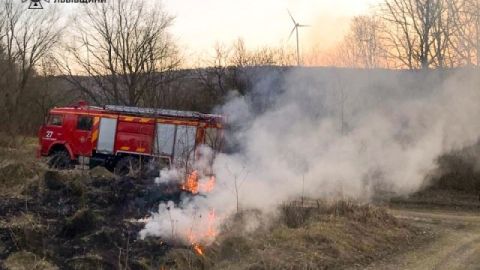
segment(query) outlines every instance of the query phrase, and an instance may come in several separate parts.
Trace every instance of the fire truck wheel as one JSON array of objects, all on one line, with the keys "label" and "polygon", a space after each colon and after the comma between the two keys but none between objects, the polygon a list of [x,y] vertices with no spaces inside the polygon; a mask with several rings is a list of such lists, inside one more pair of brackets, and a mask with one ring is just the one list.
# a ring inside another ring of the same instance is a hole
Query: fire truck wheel
[{"label": "fire truck wheel", "polygon": [[130,156],[128,156],[120,159],[116,164],[114,170],[114,174],[121,176],[123,176],[127,175],[131,173],[136,173],[140,171],[141,166],[139,158],[134,157]]},{"label": "fire truck wheel", "polygon": [[48,163],[49,167],[52,168],[62,170],[71,169],[72,167],[72,162],[71,160],[68,152],[64,150],[60,150],[53,153],[51,155],[50,159]]}]

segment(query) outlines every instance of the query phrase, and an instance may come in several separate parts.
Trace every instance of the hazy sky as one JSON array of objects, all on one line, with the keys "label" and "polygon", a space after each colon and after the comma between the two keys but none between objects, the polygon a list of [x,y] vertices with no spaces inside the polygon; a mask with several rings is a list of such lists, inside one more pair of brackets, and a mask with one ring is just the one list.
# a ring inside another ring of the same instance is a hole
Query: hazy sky
[{"label": "hazy sky", "polygon": [[[300,36],[302,51],[308,51],[314,48],[318,50],[326,50],[335,45],[343,36],[348,29],[349,23],[352,16],[366,14],[370,8],[384,0],[147,0],[152,4],[163,3],[165,10],[171,15],[176,16],[171,32],[185,54],[187,62],[189,57],[193,59],[203,56],[207,57],[213,53],[213,48],[216,43],[231,45],[233,41],[239,38],[243,38],[248,48],[255,48],[265,46],[283,47],[290,46],[295,47],[295,37],[288,39],[293,24],[287,12],[288,9],[299,23],[311,25],[311,27],[301,29]],[[76,13],[80,4],[60,4],[61,10],[68,16]]]},{"label": "hazy sky", "polygon": [[293,25],[287,13],[287,8],[299,23],[312,25],[312,27],[302,29],[300,36],[303,49],[307,50],[313,47],[325,49],[331,46],[341,38],[348,27],[349,20],[352,16],[366,13],[371,6],[380,2],[382,0],[163,0],[164,4],[167,11],[176,17],[172,32],[183,47],[196,54],[209,51],[217,42],[228,44],[240,37],[244,39],[248,47],[270,46],[281,45],[295,45],[294,38],[287,40]]}]

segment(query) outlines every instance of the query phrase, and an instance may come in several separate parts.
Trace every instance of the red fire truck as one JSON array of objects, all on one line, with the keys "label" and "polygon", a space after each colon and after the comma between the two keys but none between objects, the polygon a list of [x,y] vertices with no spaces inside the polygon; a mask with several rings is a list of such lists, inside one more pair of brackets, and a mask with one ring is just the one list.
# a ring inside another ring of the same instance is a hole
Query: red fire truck
[{"label": "red fire truck", "polygon": [[79,164],[92,167],[100,165],[120,175],[127,174],[131,169],[142,166],[148,162],[169,166],[176,165],[183,165],[199,157],[198,149],[200,145],[206,145],[215,150],[219,150],[221,146],[224,119],[221,115],[205,114],[195,112],[108,105],[103,107],[88,106],[84,101],[73,106],[56,108],[51,109],[45,124],[40,128],[38,136],[40,144],[39,155],[49,157],[49,166],[59,169],[67,169]]}]

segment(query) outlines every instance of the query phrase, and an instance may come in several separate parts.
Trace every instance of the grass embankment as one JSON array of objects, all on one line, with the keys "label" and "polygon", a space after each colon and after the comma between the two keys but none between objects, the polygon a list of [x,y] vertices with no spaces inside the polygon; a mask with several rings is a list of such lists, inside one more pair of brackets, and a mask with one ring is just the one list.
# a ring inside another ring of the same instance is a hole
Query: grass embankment
[{"label": "grass embankment", "polygon": [[89,172],[61,172],[49,171],[35,156],[36,140],[27,138],[20,148],[0,146],[1,199],[0,206],[0,268],[13,269],[335,269],[358,265],[364,265],[378,258],[387,256],[421,239],[422,232],[397,220],[380,208],[348,202],[311,202],[307,205],[292,203],[281,206],[275,216],[267,216],[257,211],[246,211],[232,217],[225,223],[217,240],[211,246],[206,247],[204,256],[196,254],[189,246],[172,246],[158,238],[138,239],[138,233],[142,225],[127,221],[143,217],[156,208],[159,200],[178,199],[175,195],[158,188],[149,179],[116,178],[100,169]]}]

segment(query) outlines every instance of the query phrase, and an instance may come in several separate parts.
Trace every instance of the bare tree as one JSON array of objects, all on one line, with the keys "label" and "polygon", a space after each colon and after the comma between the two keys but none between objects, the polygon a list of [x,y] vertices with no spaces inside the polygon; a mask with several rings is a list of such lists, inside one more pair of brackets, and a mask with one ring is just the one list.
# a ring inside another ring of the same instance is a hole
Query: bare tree
[{"label": "bare tree", "polygon": [[470,27],[473,33],[470,37],[469,43],[475,48],[476,61],[476,65],[480,67],[480,2],[477,0],[466,0],[466,5],[465,11],[466,15],[470,17]]},{"label": "bare tree", "polygon": [[9,120],[7,130],[13,134],[17,133],[18,129],[26,119],[21,119],[25,108],[28,108],[31,101],[27,99],[28,91],[34,91],[34,88],[29,85],[36,74],[36,69],[41,60],[50,55],[59,39],[60,33],[60,29],[58,21],[58,12],[54,9],[44,10],[41,12],[25,9],[25,6],[18,2],[11,0],[5,0],[0,7],[0,53],[1,57],[0,72],[0,90],[2,113]]},{"label": "bare tree", "polygon": [[379,18],[373,15],[371,16],[358,16],[353,18],[350,26],[350,30],[339,45],[334,49],[330,64],[347,67],[369,68],[377,68],[386,66],[386,58],[385,51],[380,34],[381,32],[382,24]]},{"label": "bare tree", "polygon": [[[98,104],[105,103],[132,105],[138,105],[159,97],[156,92],[161,91],[164,86],[166,74],[178,68],[180,62],[177,49],[167,32],[173,21],[172,17],[165,13],[157,3],[149,5],[146,1],[130,1],[112,0],[106,4],[86,5],[81,15],[75,19],[76,32],[72,41],[66,46],[69,54],[60,64],[68,81],[74,85],[89,99]],[[69,60],[73,60],[74,64],[69,64]],[[80,76],[85,74],[88,78]]]},{"label": "bare tree", "polygon": [[471,65],[475,64],[479,67],[480,63],[480,2],[477,0],[448,0],[448,9],[451,14],[451,35],[449,41],[449,48],[452,52],[454,58],[455,64],[460,66],[465,65]]},{"label": "bare tree", "polygon": [[254,49],[248,49],[244,40],[240,38],[233,43],[231,50],[231,56],[229,60],[231,66],[239,67],[268,66],[291,66],[296,65],[295,53],[292,51],[282,47],[262,47]]},{"label": "bare tree", "polygon": [[235,90],[242,94],[251,88],[251,84],[252,70],[272,66],[291,66],[296,61],[295,54],[282,47],[265,47],[254,49],[248,49],[243,39],[238,39],[230,46],[216,44],[214,50],[214,56],[205,60],[200,65],[206,68],[197,68],[197,74],[201,87],[208,94],[212,104],[218,104],[227,94],[230,90]]},{"label": "bare tree", "polygon": [[229,64],[229,59],[231,54],[231,50],[225,46],[219,43],[217,43],[214,48],[214,53],[213,57],[203,61],[200,65],[206,67],[197,67],[196,72],[200,85],[203,91],[207,94],[209,100],[215,104],[220,102],[221,98],[225,96],[229,89],[226,84],[228,74]]},{"label": "bare tree", "polygon": [[454,52],[451,47],[451,40],[454,35],[456,31],[455,23],[457,15],[450,7],[451,3],[452,3],[458,0],[438,0],[436,4],[437,6],[437,12],[438,14],[433,26],[432,33],[433,44],[432,47],[433,51],[432,52],[433,65],[438,68],[454,67],[456,63]]},{"label": "bare tree", "polygon": [[[32,104],[35,108],[35,112],[41,114],[36,116],[43,118],[48,114],[49,109],[59,104],[71,104],[79,99],[79,93],[65,87],[66,85],[64,81],[58,77],[59,75],[56,66],[56,59],[52,56],[42,58],[38,66],[39,66],[37,74],[38,76],[33,79],[32,83],[35,87],[36,91],[31,96]],[[31,124],[38,124],[38,121]]]},{"label": "bare tree", "polygon": [[438,25],[444,25],[440,22],[445,5],[445,0],[385,0],[382,12],[383,19],[387,24],[385,28],[385,34],[389,47],[389,51],[392,57],[410,69],[420,68],[425,69],[429,68],[439,57],[438,52],[443,50],[443,42],[438,46],[438,50],[434,50],[435,42],[440,40],[437,35],[445,29],[438,29]]},{"label": "bare tree", "polygon": [[283,48],[266,47],[262,47],[254,50],[249,50],[246,46],[244,39],[238,39],[234,43],[232,47],[232,55],[230,61],[232,66],[238,67],[259,66],[271,66],[276,65],[278,66],[293,65],[294,63],[292,59],[288,59],[289,56]]}]

